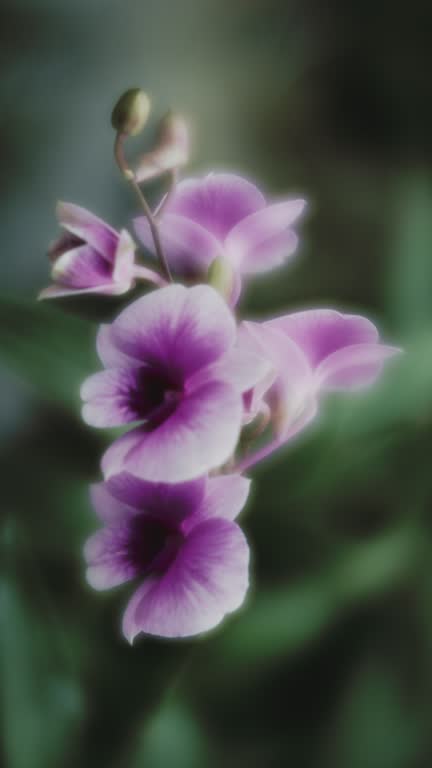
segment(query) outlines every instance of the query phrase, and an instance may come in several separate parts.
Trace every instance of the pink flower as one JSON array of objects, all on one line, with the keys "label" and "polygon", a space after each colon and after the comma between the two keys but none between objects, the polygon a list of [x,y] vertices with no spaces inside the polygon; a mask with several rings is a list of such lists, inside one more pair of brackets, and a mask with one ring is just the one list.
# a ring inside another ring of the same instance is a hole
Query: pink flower
[{"label": "pink flower", "polygon": [[[215,259],[221,258],[232,268],[232,281],[230,303],[235,304],[240,294],[242,277],[268,271],[280,265],[293,256],[299,240],[291,227],[305,207],[305,201],[300,199],[288,200],[268,204],[259,189],[249,181],[232,174],[211,174],[201,179],[188,179],[181,182],[164,208],[159,225],[162,242],[171,269],[177,276],[203,281]],[[148,223],[145,218],[139,217],[134,222],[137,235],[150,251],[154,250]]]},{"label": "pink flower", "polygon": [[249,491],[249,481],[238,475],[204,478],[176,485],[147,483],[125,472],[92,487],[92,500],[97,513],[105,525],[86,542],[87,580],[95,589],[108,589],[133,579],[142,582],[130,600],[123,619],[123,631],[130,643],[140,633],[169,637],[189,636],[209,630],[216,626],[226,614],[236,610],[243,602],[248,586],[249,547],[239,526],[233,521],[244,505]]},{"label": "pink flower", "polygon": [[98,352],[106,370],[95,374],[84,382],[81,393],[84,400],[83,419],[95,427],[109,427],[139,422],[137,426],[114,442],[103,457],[102,467],[106,477],[126,469],[148,481],[173,483],[185,481],[204,474],[226,462],[235,450],[241,428],[243,411],[242,393],[253,387],[268,370],[269,363],[261,356],[238,347],[236,322],[227,305],[215,290],[208,286],[187,287],[172,285],[142,297],[127,307],[111,325],[102,326],[98,338]]},{"label": "pink flower", "polygon": [[239,333],[257,353],[265,355],[273,367],[274,375],[267,380],[263,379],[260,383],[245,395],[245,405],[251,421],[260,411],[268,412],[273,426],[274,440],[256,454],[245,458],[238,467],[243,470],[274,451],[307,425],[317,414],[320,396],[327,390],[357,390],[372,384],[380,374],[385,360],[399,352],[397,348],[380,343],[377,328],[363,316],[344,314],[328,309],[317,309],[285,315],[263,323],[246,322],[241,325]]},{"label": "pink flower", "polygon": [[43,299],[90,293],[116,295],[126,293],[133,285],[137,270],[149,280],[158,284],[162,281],[154,272],[141,267],[136,268],[134,264],[135,244],[126,229],[118,233],[103,221],[81,207],[68,203],[58,203],[57,208],[57,219],[65,231],[50,249],[49,256],[53,263],[52,274],[53,284],[40,293],[39,298]]}]

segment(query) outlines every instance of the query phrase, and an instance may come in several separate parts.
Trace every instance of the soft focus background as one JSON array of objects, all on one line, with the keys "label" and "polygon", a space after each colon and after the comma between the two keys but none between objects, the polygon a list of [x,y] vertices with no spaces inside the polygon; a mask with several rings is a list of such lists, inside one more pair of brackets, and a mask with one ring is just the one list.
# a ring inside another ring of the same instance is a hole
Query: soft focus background
[{"label": "soft focus background", "polygon": [[[9,768],[280,768],[429,768],[432,763],[432,227],[432,112],[430,95],[432,8],[430,2],[283,0],[73,0],[4,0],[0,13],[1,248],[0,271],[1,454],[0,639],[1,764]],[[373,317],[389,340],[406,346],[405,358],[390,368],[379,386],[365,396],[329,398],[317,425],[255,473],[254,496],[243,519],[253,551],[253,585],[246,607],[210,636],[188,642],[140,641],[132,650],[120,635],[120,617],[129,589],[98,595],[85,585],[81,552],[84,539],[97,525],[87,499],[87,483],[98,478],[98,461],[108,436],[85,427],[79,418],[78,385],[96,366],[93,322],[34,301],[49,277],[45,248],[57,233],[53,209],[57,198],[80,203],[119,226],[135,212],[135,202],[114,168],[109,114],[115,98],[130,85],[141,85],[152,94],[155,118],[171,105],[188,113],[196,128],[192,170],[235,169],[258,181],[270,194],[303,193],[311,202],[296,263],[250,286],[243,309],[255,317],[299,307],[334,306]]]}]

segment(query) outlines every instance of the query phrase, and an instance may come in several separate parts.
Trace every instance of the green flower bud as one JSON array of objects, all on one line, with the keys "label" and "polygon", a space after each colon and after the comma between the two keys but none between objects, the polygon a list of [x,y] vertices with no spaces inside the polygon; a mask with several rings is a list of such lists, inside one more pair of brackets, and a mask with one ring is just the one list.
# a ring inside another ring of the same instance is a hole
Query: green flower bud
[{"label": "green flower bud", "polygon": [[233,269],[229,261],[223,257],[217,257],[211,264],[208,271],[208,283],[226,299],[229,300],[232,292],[234,280],[234,274]]},{"label": "green flower bud", "polygon": [[112,127],[119,133],[133,136],[140,133],[147,121],[150,111],[151,105],[149,97],[145,92],[138,88],[134,88],[126,91],[119,99],[113,109],[111,117]]}]

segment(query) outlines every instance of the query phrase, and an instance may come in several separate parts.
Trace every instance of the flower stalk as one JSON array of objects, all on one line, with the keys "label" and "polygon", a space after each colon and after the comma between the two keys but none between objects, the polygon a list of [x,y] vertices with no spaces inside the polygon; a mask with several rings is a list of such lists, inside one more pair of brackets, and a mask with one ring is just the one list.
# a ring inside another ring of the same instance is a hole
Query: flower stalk
[{"label": "flower stalk", "polygon": [[157,222],[137,181],[133,170],[129,167],[124,154],[124,140],[128,134],[117,132],[114,147],[114,154],[116,162],[122,174],[134,191],[139,201],[149,225],[154,244],[155,251],[160,263],[164,276],[168,282],[173,282],[172,276],[166,256],[163,249]]}]

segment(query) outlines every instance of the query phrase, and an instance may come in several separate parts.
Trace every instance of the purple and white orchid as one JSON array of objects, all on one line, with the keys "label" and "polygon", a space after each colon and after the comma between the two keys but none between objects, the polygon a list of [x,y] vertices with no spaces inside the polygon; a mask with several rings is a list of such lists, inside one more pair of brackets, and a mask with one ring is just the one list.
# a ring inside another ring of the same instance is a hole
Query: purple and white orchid
[{"label": "purple and white orchid", "polygon": [[337,390],[354,391],[364,388],[375,381],[382,369],[385,360],[401,351],[397,348],[381,343],[377,329],[371,321],[359,315],[343,314],[331,309],[319,309],[288,314],[262,323],[244,322],[239,333],[248,339],[249,347],[267,358],[274,373],[267,381],[263,378],[245,397],[250,421],[262,411],[268,413],[274,430],[274,440],[255,454],[242,460],[239,465],[243,471],[262,459],[285,443],[306,426],[317,415],[320,395],[327,391]]},{"label": "purple and white orchid", "polygon": [[123,311],[112,325],[102,326],[98,338],[98,352],[106,370],[95,374],[84,382],[81,393],[85,403],[82,416],[87,423],[97,427],[118,426],[135,422],[141,423],[113,443],[103,457],[102,468],[106,478],[125,469],[148,481],[175,483],[198,477],[226,462],[233,454],[239,437],[242,421],[242,394],[256,384],[267,372],[269,364],[263,357],[241,349],[238,343],[234,317],[220,295],[209,286],[186,287],[178,285],[172,285],[139,299]]},{"label": "purple and white orchid", "polygon": [[[172,270],[178,277],[202,282],[206,280],[209,269],[216,259],[222,259],[232,272],[231,289],[228,298],[230,304],[235,305],[240,295],[242,276],[262,273],[277,267],[293,256],[299,240],[291,227],[305,208],[305,201],[301,199],[290,199],[268,204],[260,190],[252,183],[235,174],[209,174],[202,179],[188,179],[179,183],[174,193],[164,207],[159,223],[160,234],[163,246]],[[138,217],[134,222],[137,235],[146,248],[154,253],[154,246],[148,221],[143,217]]]},{"label": "purple and white orchid", "polygon": [[148,483],[127,473],[123,473],[92,487],[91,492],[94,508],[105,526],[90,537],[85,546],[88,582],[96,589],[107,589],[132,580],[142,581],[127,606],[123,621],[123,632],[130,643],[140,632],[167,637],[184,637],[212,629],[229,613],[237,609],[243,602],[248,586],[249,549],[244,535],[234,520],[246,502],[250,482],[239,475],[205,478],[174,485]]},{"label": "purple and white orchid", "polygon": [[[123,633],[131,643],[139,633],[168,637],[185,637],[210,630],[242,604],[248,587],[249,547],[235,519],[247,500],[250,481],[241,475],[286,443],[314,419],[325,390],[356,390],[375,382],[386,360],[400,350],[380,342],[377,329],[367,318],[326,309],[314,309],[285,315],[263,322],[239,321],[232,308],[240,297],[243,278],[273,269],[294,255],[298,241],[293,226],[306,206],[302,198],[267,202],[260,190],[248,180],[226,172],[177,182],[177,173],[190,156],[187,124],[178,115],[168,114],[161,123],[155,146],[131,166],[123,149],[127,136],[136,134],[147,120],[150,102],[144,93],[135,87],[122,96],[114,109],[112,121],[116,131],[114,151],[118,167],[138,198],[145,216],[135,219],[135,231],[147,249],[158,256],[160,271],[135,264],[135,246],[126,229],[119,233],[83,208],[62,202],[56,212],[65,231],[51,249],[53,285],[41,292],[41,299],[78,294],[123,294],[141,278],[157,289],[133,302],[111,323],[100,326],[96,348],[104,368],[82,384],[83,419],[95,428],[131,427],[107,448],[100,465],[105,480],[92,487],[93,505],[104,526],[86,542],[87,581],[96,589],[108,589],[132,580],[140,582],[123,615]],[[169,191],[153,212],[139,186],[143,181],[164,175],[170,179]]]},{"label": "purple and white orchid", "polygon": [[51,275],[54,284],[40,291],[39,299],[58,298],[72,295],[91,294],[120,295],[131,289],[137,277],[141,277],[157,285],[165,283],[155,271],[135,265],[135,245],[129,233],[124,229],[119,233],[98,217],[81,207],[73,204],[60,202],[57,206],[56,213],[60,225],[65,230],[48,251],[52,266]]}]

